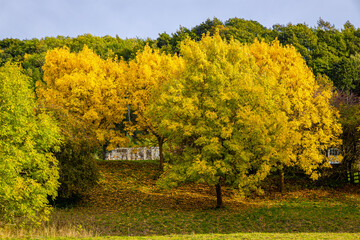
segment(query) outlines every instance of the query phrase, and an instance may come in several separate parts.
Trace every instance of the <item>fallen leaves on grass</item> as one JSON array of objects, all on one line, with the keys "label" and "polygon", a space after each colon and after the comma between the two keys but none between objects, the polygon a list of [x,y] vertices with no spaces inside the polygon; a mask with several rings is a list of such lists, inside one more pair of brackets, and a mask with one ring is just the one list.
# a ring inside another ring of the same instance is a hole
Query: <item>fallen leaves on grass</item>
[{"label": "fallen leaves on grass", "polygon": [[359,189],[347,186],[343,189],[327,189],[317,188],[309,189],[299,186],[291,186],[297,190],[292,190],[283,195],[275,191],[269,192],[262,196],[252,196],[245,199],[236,195],[230,188],[223,187],[225,208],[218,210],[214,208],[216,201],[215,189],[205,184],[184,184],[173,190],[162,190],[157,188],[156,180],[160,174],[157,162],[123,161],[99,162],[99,166],[102,176],[98,185],[88,191],[80,204],[76,208],[55,211],[54,215],[55,219],[64,219],[76,226],[80,224],[86,229],[101,235],[152,235],[206,233],[264,232],[295,232],[313,231],[351,232],[360,231],[360,227],[357,223],[360,216],[359,208],[360,198]]}]

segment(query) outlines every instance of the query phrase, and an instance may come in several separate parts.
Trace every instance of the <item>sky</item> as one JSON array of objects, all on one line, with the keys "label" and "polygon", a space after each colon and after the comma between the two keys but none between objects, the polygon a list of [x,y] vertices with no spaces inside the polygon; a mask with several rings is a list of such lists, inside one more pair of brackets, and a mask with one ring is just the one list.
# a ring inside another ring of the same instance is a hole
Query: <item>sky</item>
[{"label": "sky", "polygon": [[169,34],[176,32],[180,26],[191,28],[215,17],[224,22],[230,18],[236,17],[256,21],[269,28],[276,24],[291,24],[304,23],[311,27],[317,26],[317,22],[321,18],[329,22],[339,29],[349,20],[356,28],[360,28],[360,0],[0,0],[0,39],[9,38],[27,39],[62,36],[74,37],[89,33],[96,36],[117,35],[121,38],[132,38],[136,37],[144,39],[149,38],[156,39],[160,33],[165,32]]}]

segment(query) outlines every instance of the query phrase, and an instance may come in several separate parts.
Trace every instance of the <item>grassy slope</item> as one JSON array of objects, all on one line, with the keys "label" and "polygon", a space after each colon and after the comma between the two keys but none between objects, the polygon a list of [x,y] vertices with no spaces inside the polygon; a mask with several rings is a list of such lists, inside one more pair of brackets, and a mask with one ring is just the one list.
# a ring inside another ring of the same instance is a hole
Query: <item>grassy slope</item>
[{"label": "grassy slope", "polygon": [[[100,236],[108,235],[140,236],[180,234],[200,234],[219,233],[226,234],[258,232],[263,233],[353,233],[360,232],[360,193],[358,187],[346,187],[338,190],[328,189],[307,189],[296,184],[288,185],[289,191],[284,197],[273,191],[264,196],[246,199],[236,198],[230,190],[225,190],[224,197],[225,209],[214,209],[216,199],[214,190],[206,185],[197,185],[191,184],[169,191],[156,189],[155,182],[158,175],[157,164],[153,162],[137,162],[115,161],[113,162],[98,162],[103,176],[100,185],[89,191],[86,197],[77,207],[70,209],[57,209],[53,215],[52,224],[59,226],[69,224],[79,229],[85,229],[93,232]],[[259,235],[262,239],[266,239],[268,235]],[[286,236],[299,236],[291,234]],[[207,239],[208,235],[203,238],[198,239]]]}]

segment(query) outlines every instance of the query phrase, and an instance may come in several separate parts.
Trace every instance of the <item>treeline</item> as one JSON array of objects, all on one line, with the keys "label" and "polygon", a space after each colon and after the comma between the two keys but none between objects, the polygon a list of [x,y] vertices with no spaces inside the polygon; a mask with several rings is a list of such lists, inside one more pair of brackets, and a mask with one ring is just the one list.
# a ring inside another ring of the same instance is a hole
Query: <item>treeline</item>
[{"label": "treeline", "polygon": [[269,43],[277,39],[284,45],[291,44],[299,51],[306,61],[307,65],[312,68],[315,75],[325,74],[332,80],[336,88],[343,91],[350,91],[359,95],[360,91],[359,79],[360,75],[360,30],[347,21],[341,30],[337,29],[330,23],[320,19],[317,27],[310,27],[305,24],[275,25],[271,28],[266,28],[258,22],[236,18],[232,18],[224,22],[215,18],[206,21],[190,29],[182,27],[173,34],[161,33],[157,39],[123,39],[109,36],[99,37],[88,34],[73,38],[60,36],[56,37],[46,37],[42,39],[21,40],[17,39],[4,39],[0,41],[0,66],[9,60],[22,63],[29,76],[37,80],[41,79],[42,75],[41,67],[44,63],[45,52],[55,48],[67,46],[71,52],[79,52],[86,45],[104,59],[116,57],[128,60],[134,58],[137,51],[142,50],[147,43],[153,48],[158,48],[168,53],[179,53],[180,43],[187,38],[198,41],[207,33],[213,34],[218,30],[223,39],[234,39],[242,43],[253,43],[255,38]]}]

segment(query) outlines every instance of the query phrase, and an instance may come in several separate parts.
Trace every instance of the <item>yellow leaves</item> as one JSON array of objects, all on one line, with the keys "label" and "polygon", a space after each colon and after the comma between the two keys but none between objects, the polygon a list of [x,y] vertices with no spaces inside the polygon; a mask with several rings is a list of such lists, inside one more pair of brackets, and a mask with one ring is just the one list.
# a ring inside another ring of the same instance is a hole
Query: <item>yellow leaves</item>
[{"label": "yellow leaves", "polygon": [[223,127],[222,126],[221,133],[221,138],[222,138],[226,139],[231,138],[231,137],[233,133],[233,129],[231,125]]},{"label": "yellow leaves", "polygon": [[270,86],[273,92],[273,96],[278,100],[276,102],[278,110],[286,114],[288,121],[283,121],[281,138],[277,138],[277,146],[285,152],[293,152],[290,157],[285,154],[277,154],[282,157],[278,160],[286,165],[296,164],[308,173],[313,178],[317,178],[316,167],[324,161],[324,157],[319,150],[323,147],[328,148],[336,144],[338,137],[341,132],[338,120],[338,114],[330,105],[331,91],[331,87],[326,87],[326,79],[320,79],[319,81],[324,87],[318,85],[311,71],[305,64],[305,62],[299,53],[291,46],[282,47],[278,41],[276,41],[269,45],[264,42],[255,41],[255,43],[250,46],[250,50],[255,57],[256,64],[259,66],[261,74],[273,81]]},{"label": "yellow leaves", "polygon": [[[46,62],[43,67],[45,84],[39,86],[38,95],[46,104],[50,108],[54,110],[61,111],[65,114],[81,120],[87,127],[93,131],[100,129],[103,131],[107,131],[109,127],[122,122],[125,113],[127,109],[125,97],[126,97],[126,85],[124,75],[126,65],[123,61],[117,62],[110,59],[106,60],[102,59],[91,50],[85,46],[83,50],[78,53],[72,53],[66,48],[57,49],[49,51],[46,56]],[[101,142],[105,141],[104,134],[95,134]]]},{"label": "yellow leaves", "polygon": [[[138,53],[135,59],[129,62],[129,66],[126,73],[126,82],[130,85],[128,86],[129,96],[129,102],[133,111],[137,117],[133,123],[127,125],[127,129],[131,131],[138,130],[147,130],[151,129],[150,133],[161,136],[162,134],[154,121],[167,113],[160,108],[159,107],[158,102],[166,102],[170,100],[160,96],[163,89],[168,83],[171,80],[175,78],[181,73],[184,66],[183,59],[176,56],[171,56],[152,49],[147,45],[143,51]],[[177,88],[172,88],[171,92],[178,92]],[[176,94],[174,94],[172,101],[176,101]],[[167,123],[162,124],[167,126]]]},{"label": "yellow leaves", "polygon": [[330,105],[331,93],[328,88],[319,88],[312,73],[299,53],[291,46],[282,46],[277,40],[270,44],[257,41],[253,44],[245,46],[234,41],[224,42],[218,34],[213,37],[205,36],[198,43],[189,39],[182,43],[181,54],[186,64],[183,74],[169,82],[166,91],[162,92],[160,99],[165,101],[158,102],[159,108],[166,112],[163,119],[158,119],[174,139],[174,145],[186,145],[182,152],[183,158],[178,160],[183,169],[188,169],[188,179],[203,181],[213,184],[217,182],[219,176],[226,178],[231,182],[250,189],[267,176],[273,166],[296,165],[316,179],[316,171],[325,158],[318,149],[332,146],[340,133],[337,119],[338,115]]},{"label": "yellow leaves", "polygon": [[189,176],[199,175],[199,180],[197,180],[201,183],[216,183],[217,179],[216,177],[217,169],[213,166],[211,166],[206,160],[202,160],[200,156],[194,156],[194,161],[190,168],[186,171]]},{"label": "yellow leaves", "polygon": [[[257,169],[257,175],[252,177],[254,181],[264,178],[272,164],[297,164],[311,175],[314,171],[314,165],[323,160],[318,148],[334,145],[340,132],[340,127],[336,120],[338,115],[329,105],[331,90],[325,86],[319,86],[299,53],[291,46],[282,46],[277,40],[270,44],[257,41],[250,45],[243,45],[233,40],[226,42],[217,34],[213,37],[207,36],[197,42],[189,39],[183,42],[181,48],[181,57],[168,55],[152,49],[148,46],[126,65],[123,61],[103,60],[86,47],[78,54],[70,53],[68,49],[56,49],[47,54],[44,69],[44,90],[39,90],[40,95],[49,105],[64,109],[64,114],[73,119],[82,120],[85,128],[95,129],[97,139],[102,142],[108,140],[121,144],[126,144],[126,139],[112,131],[114,126],[122,122],[128,106],[137,118],[130,122],[126,121],[126,130],[131,133],[137,130],[147,131],[155,136],[171,136],[175,146],[185,146],[188,155],[183,162],[190,161],[192,178],[198,173],[204,181],[207,173],[211,182],[217,181],[214,177],[228,172],[234,178],[243,178],[247,169]],[[239,175],[236,169],[230,169],[234,164],[243,170]],[[106,140],[106,132],[112,132]]]},{"label": "yellow leaves", "polygon": [[183,128],[183,135],[186,136],[192,136],[190,135],[194,134],[195,131],[195,127],[190,125],[184,125]]},{"label": "yellow leaves", "polygon": [[216,112],[210,111],[206,111],[205,113],[205,117],[209,119],[210,120],[216,120],[218,117]]}]

